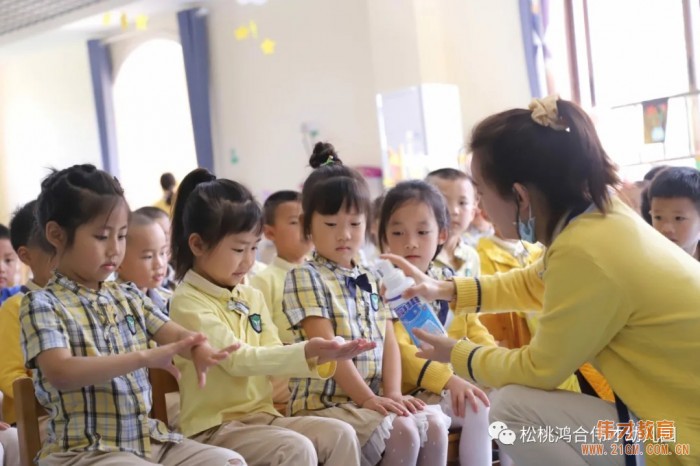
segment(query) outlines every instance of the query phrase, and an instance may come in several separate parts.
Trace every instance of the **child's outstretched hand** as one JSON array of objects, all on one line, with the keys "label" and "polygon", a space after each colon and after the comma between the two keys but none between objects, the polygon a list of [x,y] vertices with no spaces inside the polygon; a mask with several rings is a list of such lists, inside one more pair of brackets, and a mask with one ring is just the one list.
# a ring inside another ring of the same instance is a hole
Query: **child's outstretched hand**
[{"label": "child's outstretched hand", "polygon": [[237,342],[225,348],[217,350],[211,347],[207,341],[197,346],[192,349],[192,361],[195,367],[198,377],[198,386],[203,389],[206,384],[206,373],[209,368],[218,364],[229,356],[233,352],[239,349],[242,343]]},{"label": "child's outstretched hand", "polygon": [[418,296],[428,301],[442,300],[451,301],[455,298],[455,287],[454,282],[437,280],[428,276],[404,258],[393,254],[383,254],[379,258],[388,260],[403,271],[406,276],[412,278],[416,284],[406,290],[403,294],[403,298],[407,299]]},{"label": "child's outstretched hand", "polygon": [[4,422],[0,421],[0,431],[4,431],[10,429],[11,427],[11,425]]},{"label": "child's outstretched hand", "polygon": [[479,407],[477,402],[477,398],[481,400],[486,407],[490,406],[489,400],[486,394],[479,388],[454,374],[448,381],[445,387],[450,393],[452,404],[453,413],[458,417],[463,418],[466,410],[466,403],[469,402],[474,412],[478,412]]},{"label": "child's outstretched hand", "polygon": [[157,368],[166,370],[172,374],[178,381],[181,375],[179,370],[173,365],[173,357],[177,354],[191,350],[194,346],[202,344],[206,341],[206,337],[202,334],[195,334],[169,344],[161,345],[157,347],[146,350],[144,353],[146,361],[145,367],[150,368]]},{"label": "child's outstretched hand", "polygon": [[305,353],[306,359],[318,358],[317,363],[322,364],[334,360],[344,360],[351,359],[364,352],[376,347],[376,343],[361,339],[356,339],[349,342],[342,343],[337,340],[328,340],[318,337],[310,339],[305,346]]}]

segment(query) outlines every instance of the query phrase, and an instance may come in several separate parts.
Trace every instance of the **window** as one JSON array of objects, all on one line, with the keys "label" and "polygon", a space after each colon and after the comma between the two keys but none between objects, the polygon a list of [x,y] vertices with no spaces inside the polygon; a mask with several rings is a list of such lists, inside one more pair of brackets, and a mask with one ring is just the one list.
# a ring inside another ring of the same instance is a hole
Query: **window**
[{"label": "window", "polygon": [[[541,0],[552,11],[547,40],[548,49],[553,52],[551,60],[569,64],[569,80],[563,69],[558,73],[555,87],[565,99],[569,93],[559,90],[570,84],[571,95],[591,112],[606,150],[620,167],[623,177],[633,181],[638,180],[654,165],[662,164],[695,166],[698,152],[693,141],[700,140],[697,127],[700,120],[694,76],[689,74],[689,58],[698,63],[693,55],[698,49],[698,3],[691,0],[565,0],[563,8],[552,6],[560,2]],[[668,100],[664,135],[656,142],[645,141],[645,123],[643,102],[660,98]],[[549,34],[549,30],[560,31],[564,25],[564,34]],[[553,86],[548,82],[550,93]]]}]

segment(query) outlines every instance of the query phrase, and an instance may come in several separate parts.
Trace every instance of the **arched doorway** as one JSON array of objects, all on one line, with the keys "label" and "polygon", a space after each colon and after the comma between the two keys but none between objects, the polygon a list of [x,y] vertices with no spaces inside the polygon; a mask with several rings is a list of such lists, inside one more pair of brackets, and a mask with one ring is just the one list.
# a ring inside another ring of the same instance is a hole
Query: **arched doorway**
[{"label": "arched doorway", "polygon": [[160,175],[165,172],[172,172],[178,181],[197,164],[181,44],[173,40],[157,38],[146,41],[131,51],[120,67],[113,86],[115,119],[118,150],[120,179],[131,207],[135,209],[145,205],[151,205],[161,197],[159,182]]}]

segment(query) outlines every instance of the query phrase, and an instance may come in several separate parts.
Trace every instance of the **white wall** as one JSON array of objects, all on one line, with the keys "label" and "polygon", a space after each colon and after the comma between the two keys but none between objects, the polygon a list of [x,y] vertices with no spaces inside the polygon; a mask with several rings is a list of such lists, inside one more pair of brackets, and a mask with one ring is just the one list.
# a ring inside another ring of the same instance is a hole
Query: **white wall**
[{"label": "white wall", "polygon": [[[275,189],[298,188],[307,173],[308,153],[302,142],[301,123],[315,123],[321,139],[333,142],[349,165],[381,165],[381,158],[374,95],[424,82],[441,82],[459,85],[464,133],[468,136],[473,125],[484,116],[514,106],[525,107],[530,100],[516,0],[270,0],[263,6],[243,6],[231,0],[208,1],[212,91],[212,117],[216,173],[244,182],[259,196]],[[0,54],[0,222],[12,207],[35,196],[46,167],[86,161],[101,164],[85,38],[62,42],[40,41],[8,57],[3,46]],[[140,41],[158,35],[177,37],[173,11],[151,17],[149,31],[113,44],[115,68]],[[234,30],[252,20],[258,24],[258,40],[235,41]],[[265,57],[258,46],[266,36],[278,42],[275,54]],[[231,151],[236,150],[239,162],[231,163]]]},{"label": "white wall", "polygon": [[0,157],[2,164],[0,221],[6,222],[10,213],[15,207],[38,196],[41,181],[48,173],[49,166],[58,168],[77,163],[91,163],[101,167],[100,150],[90,77],[87,47],[84,42],[49,44],[36,50],[7,57],[0,62]]},{"label": "white wall", "polygon": [[[272,0],[262,7],[244,6],[229,0],[220,0],[208,5],[213,88],[212,93],[213,119],[217,174],[243,182],[257,194],[279,189],[298,187],[307,173],[308,154],[302,143],[301,123],[308,121],[317,124],[321,139],[332,141],[346,163],[380,165],[380,151],[375,106],[375,96],[366,2],[355,1],[301,0]],[[250,20],[256,21],[260,36],[258,41],[235,41],[234,29]],[[277,42],[276,54],[268,56],[262,54],[258,43],[267,36]],[[240,161],[232,165],[230,154],[234,148]]]},{"label": "white wall", "polygon": [[523,48],[518,4],[518,0],[433,0],[440,2],[444,27],[445,61],[448,72],[460,89],[465,137],[469,137],[472,127],[483,118],[493,113],[514,107],[527,108],[530,98],[530,94]]}]

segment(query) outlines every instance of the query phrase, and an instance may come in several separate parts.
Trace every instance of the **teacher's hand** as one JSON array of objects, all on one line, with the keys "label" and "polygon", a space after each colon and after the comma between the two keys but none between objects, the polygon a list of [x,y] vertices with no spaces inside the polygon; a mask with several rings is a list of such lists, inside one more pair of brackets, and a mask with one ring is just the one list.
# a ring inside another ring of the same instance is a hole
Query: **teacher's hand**
[{"label": "teacher's hand", "polygon": [[391,254],[384,254],[379,257],[388,260],[403,271],[405,275],[413,279],[416,284],[405,291],[402,297],[408,299],[415,296],[419,296],[427,301],[443,300],[452,301],[455,296],[455,287],[454,282],[436,280],[426,275],[411,263],[402,257]]},{"label": "teacher's hand", "polygon": [[434,361],[446,363],[450,363],[452,350],[459,341],[448,337],[432,334],[420,329],[413,329],[413,333],[422,343],[420,346],[420,351],[416,353],[417,357]]}]

